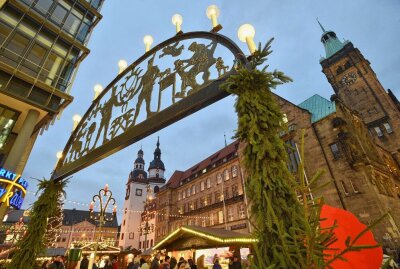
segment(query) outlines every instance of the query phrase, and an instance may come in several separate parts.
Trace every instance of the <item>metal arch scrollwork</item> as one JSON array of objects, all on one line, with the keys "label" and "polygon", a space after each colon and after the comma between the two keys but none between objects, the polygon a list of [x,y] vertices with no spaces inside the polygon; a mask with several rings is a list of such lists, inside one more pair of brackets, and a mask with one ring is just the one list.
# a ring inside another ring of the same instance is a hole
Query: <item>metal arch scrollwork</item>
[{"label": "metal arch scrollwork", "polygon": [[238,63],[245,65],[247,60],[243,53],[230,39],[217,33],[203,32],[193,32],[178,35],[161,43],[146,53],[115,78],[94,101],[74,131],[64,149],[63,154],[53,174],[53,179],[61,179],[94,163],[156,131],[229,95],[219,89],[219,85],[230,75],[235,72],[235,68]]}]

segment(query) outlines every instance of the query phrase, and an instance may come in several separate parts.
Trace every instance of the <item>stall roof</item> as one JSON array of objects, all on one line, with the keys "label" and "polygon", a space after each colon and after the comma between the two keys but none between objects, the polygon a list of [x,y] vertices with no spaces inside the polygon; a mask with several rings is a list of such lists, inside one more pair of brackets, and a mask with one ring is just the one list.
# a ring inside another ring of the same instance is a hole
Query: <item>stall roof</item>
[{"label": "stall roof", "polygon": [[257,239],[253,238],[248,234],[244,234],[222,229],[214,228],[210,228],[195,226],[182,226],[170,234],[165,238],[153,247],[154,250],[162,250],[160,249],[174,250],[195,248],[200,249],[215,247],[219,247],[237,245],[248,245],[257,242]]}]

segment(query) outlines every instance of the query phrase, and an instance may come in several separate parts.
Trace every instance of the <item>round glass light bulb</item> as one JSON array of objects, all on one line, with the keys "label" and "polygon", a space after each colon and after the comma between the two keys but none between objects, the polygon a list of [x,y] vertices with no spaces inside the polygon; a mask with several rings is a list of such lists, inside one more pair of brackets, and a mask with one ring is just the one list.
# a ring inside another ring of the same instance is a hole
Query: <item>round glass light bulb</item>
[{"label": "round glass light bulb", "polygon": [[74,122],[79,122],[82,118],[79,114],[75,114],[72,119],[73,119]]},{"label": "round glass light bulb", "polygon": [[172,21],[173,25],[182,25],[183,21],[183,17],[179,14],[174,14],[172,18]]},{"label": "round glass light bulb", "polygon": [[215,5],[211,5],[207,7],[206,14],[209,19],[211,19],[212,15],[216,15],[214,16],[219,17],[220,13],[220,12],[219,8]]},{"label": "round glass light bulb", "polygon": [[238,37],[240,41],[244,42],[248,41],[245,39],[250,38],[254,38],[255,34],[255,28],[250,24],[244,24],[240,26],[238,30]]},{"label": "round glass light bulb", "polygon": [[62,153],[64,153],[62,151],[58,151],[56,154],[57,159],[61,159],[63,155]]},{"label": "round glass light bulb", "polygon": [[153,37],[150,35],[145,35],[143,39],[144,44],[147,45],[151,46],[151,45],[154,41]]},{"label": "round glass light bulb", "polygon": [[96,84],[94,87],[94,91],[97,93],[99,93],[103,91],[103,86],[100,84]]},{"label": "round glass light bulb", "polygon": [[122,59],[118,61],[118,67],[121,69],[126,69],[128,65],[126,60]]}]

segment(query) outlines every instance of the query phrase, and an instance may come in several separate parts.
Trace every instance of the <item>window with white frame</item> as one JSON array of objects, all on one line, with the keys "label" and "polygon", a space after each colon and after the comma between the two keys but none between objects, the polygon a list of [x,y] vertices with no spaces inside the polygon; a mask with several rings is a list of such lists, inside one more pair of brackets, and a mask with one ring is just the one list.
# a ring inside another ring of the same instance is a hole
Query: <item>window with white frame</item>
[{"label": "window with white frame", "polygon": [[235,176],[236,178],[238,174],[238,170],[236,165],[232,167],[232,175],[233,179]]},{"label": "window with white frame", "polygon": [[383,133],[380,127],[374,127],[374,129],[378,137],[382,137],[383,135]]},{"label": "window with white frame", "polygon": [[204,191],[205,187],[205,182],[203,181],[201,181],[200,186],[200,191]]},{"label": "window with white frame", "polygon": [[228,221],[233,221],[234,220],[234,216],[233,207],[228,207]]},{"label": "window with white frame", "polygon": [[229,180],[229,173],[228,169],[225,169],[224,172],[224,180],[226,180],[224,181]]},{"label": "window with white frame", "polygon": [[189,197],[190,197],[191,193],[191,189],[189,187],[186,191],[186,196]]},{"label": "window with white frame", "polygon": [[211,188],[211,180],[212,179],[208,178],[206,180],[207,189]]},{"label": "window with white frame", "polygon": [[210,226],[213,226],[215,223],[214,213],[211,213],[209,217],[210,219]]},{"label": "window with white frame", "polygon": [[201,226],[204,227],[206,227],[206,220],[203,216],[201,223]]},{"label": "window with white frame", "polygon": [[217,175],[217,184],[223,183],[222,182],[222,175],[223,174],[219,173]]},{"label": "window with white frame", "polygon": [[182,198],[182,192],[180,191],[178,191],[178,200],[179,202]]},{"label": "window with white frame", "polygon": [[384,123],[383,124],[384,128],[385,128],[387,133],[389,134],[393,132],[393,131],[390,124],[386,122]]},{"label": "window with white frame", "polygon": [[222,210],[221,209],[218,213],[218,223],[220,224],[224,222],[224,215]]},{"label": "window with white frame", "polygon": [[239,213],[238,211],[239,215],[240,220],[241,219],[246,218],[246,208],[244,203],[243,203],[239,205]]},{"label": "window with white frame", "polygon": [[191,188],[191,195],[195,195],[196,193],[196,185],[193,185]]}]

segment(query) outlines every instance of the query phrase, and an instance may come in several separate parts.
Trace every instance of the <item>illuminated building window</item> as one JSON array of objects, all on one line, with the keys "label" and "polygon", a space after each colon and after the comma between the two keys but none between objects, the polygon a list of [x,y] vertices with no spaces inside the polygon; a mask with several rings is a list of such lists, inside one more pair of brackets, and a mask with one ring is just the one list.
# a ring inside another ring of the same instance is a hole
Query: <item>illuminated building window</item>
[{"label": "illuminated building window", "polygon": [[220,224],[224,223],[224,216],[222,215],[224,215],[222,210],[221,209],[218,213],[218,223]]},{"label": "illuminated building window", "polygon": [[223,183],[222,182],[222,175],[223,174],[219,173],[217,175],[217,184]]},{"label": "illuminated building window", "polygon": [[227,168],[225,171],[224,169],[224,178],[225,182],[227,180],[229,180],[229,172]]},{"label": "illuminated building window", "polygon": [[18,118],[19,114],[18,112],[10,109],[4,106],[0,105],[0,150],[4,148],[12,130]]},{"label": "illuminated building window", "polygon": [[192,195],[195,195],[196,193],[196,185],[194,185],[191,187],[191,191]]},{"label": "illuminated building window", "polygon": [[389,134],[393,132],[393,131],[389,123],[385,122],[387,123],[383,123],[384,128],[385,128],[387,133]]},{"label": "illuminated building window", "polygon": [[234,220],[234,216],[233,209],[232,207],[228,207],[228,221],[233,221]]},{"label": "illuminated building window", "polygon": [[232,167],[232,175],[233,179],[235,177],[237,177],[238,171],[237,166],[236,165]]},{"label": "illuminated building window", "polygon": [[239,209],[238,211],[240,220],[241,219],[246,218],[246,208],[244,203],[243,203],[239,205]]},{"label": "illuminated building window", "polygon": [[380,127],[374,127],[374,129],[378,137],[382,137],[383,135],[383,133]]},{"label": "illuminated building window", "polygon": [[209,178],[208,177],[206,181],[207,189],[211,188],[211,179]]},{"label": "illuminated building window", "polygon": [[200,186],[200,191],[204,191],[205,187],[205,182],[203,181],[201,181]]}]

